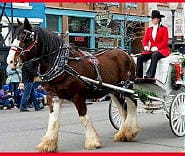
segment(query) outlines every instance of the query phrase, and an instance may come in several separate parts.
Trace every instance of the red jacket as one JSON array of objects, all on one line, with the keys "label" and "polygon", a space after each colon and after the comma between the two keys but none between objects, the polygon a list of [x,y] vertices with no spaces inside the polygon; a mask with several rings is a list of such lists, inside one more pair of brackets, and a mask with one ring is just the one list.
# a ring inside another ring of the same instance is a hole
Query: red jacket
[{"label": "red jacket", "polygon": [[[170,49],[168,47],[168,31],[167,27],[161,25],[158,29],[157,32],[155,40],[153,40],[152,35],[152,33],[153,27],[151,27],[147,28],[146,32],[142,41],[142,45],[143,47],[145,46],[149,46],[149,41],[150,43],[150,47],[154,47],[155,46],[157,47],[159,52],[165,57],[167,57],[170,53]],[[143,50],[142,54],[147,54],[152,52],[144,51]]]}]

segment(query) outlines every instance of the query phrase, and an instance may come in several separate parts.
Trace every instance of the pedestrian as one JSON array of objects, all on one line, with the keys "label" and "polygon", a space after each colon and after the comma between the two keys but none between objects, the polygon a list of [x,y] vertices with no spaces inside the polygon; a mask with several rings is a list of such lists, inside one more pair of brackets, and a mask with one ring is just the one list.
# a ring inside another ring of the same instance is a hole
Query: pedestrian
[{"label": "pedestrian", "polygon": [[22,69],[22,81],[24,84],[24,92],[22,96],[20,107],[20,112],[30,111],[26,108],[28,107],[28,102],[34,103],[33,104],[34,108],[35,106],[35,111],[39,111],[40,109],[39,103],[38,102],[35,96],[33,82],[38,70],[38,65],[37,67],[36,63],[29,61],[31,62],[27,62],[23,64]]},{"label": "pedestrian", "polygon": [[45,105],[47,105],[47,93],[44,89],[42,85],[39,85],[35,90],[35,95],[40,104],[40,107],[44,108]]},{"label": "pedestrian", "polygon": [[[135,83],[139,83],[144,81],[147,80],[151,80],[151,82],[155,82],[155,79],[154,79],[156,71],[157,66],[157,62],[162,58],[169,56],[170,52],[170,50],[168,47],[168,29],[167,27],[162,25],[160,20],[166,16],[160,14],[160,11],[156,10],[152,10],[151,18],[152,22],[152,26],[148,28],[147,28],[146,32],[142,41],[142,45],[144,50],[141,54],[137,56],[137,57],[136,78]],[[151,62],[149,67],[146,73],[146,77],[145,75],[143,80],[143,62],[145,62],[150,59],[151,59]]]},{"label": "pedestrian", "polygon": [[18,108],[20,108],[20,107],[22,96],[24,92],[24,83],[19,83],[19,85],[17,89],[16,88],[15,97],[15,103],[16,103]]},{"label": "pedestrian", "polygon": [[8,65],[6,69],[6,70],[9,81],[10,84],[9,84],[11,95],[14,96],[17,88],[18,88],[18,85],[21,80],[21,69],[19,68],[11,69]]},{"label": "pedestrian", "polygon": [[0,103],[3,107],[4,111],[6,109],[8,109],[14,108],[14,100],[11,95],[9,91],[9,86],[8,85],[4,85],[2,86],[4,87],[0,86],[1,90],[0,88]]}]

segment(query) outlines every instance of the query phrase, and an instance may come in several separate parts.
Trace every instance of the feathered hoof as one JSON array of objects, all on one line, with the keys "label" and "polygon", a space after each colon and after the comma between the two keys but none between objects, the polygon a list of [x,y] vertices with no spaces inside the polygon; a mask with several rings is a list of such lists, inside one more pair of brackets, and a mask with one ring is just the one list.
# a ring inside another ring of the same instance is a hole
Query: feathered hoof
[{"label": "feathered hoof", "polygon": [[101,147],[101,143],[100,139],[96,139],[98,140],[92,140],[94,141],[90,140],[92,141],[86,141],[85,145],[85,149],[90,150],[96,149]]},{"label": "feathered hoof", "polygon": [[52,140],[45,137],[41,140],[43,141],[36,147],[37,151],[42,152],[56,152],[57,150],[57,138],[56,140]]},{"label": "feathered hoof", "polygon": [[133,141],[134,139],[141,130],[139,129],[141,128],[130,128],[132,127],[118,131],[118,133],[116,133],[114,137],[114,141],[119,142],[125,141],[126,142]]}]

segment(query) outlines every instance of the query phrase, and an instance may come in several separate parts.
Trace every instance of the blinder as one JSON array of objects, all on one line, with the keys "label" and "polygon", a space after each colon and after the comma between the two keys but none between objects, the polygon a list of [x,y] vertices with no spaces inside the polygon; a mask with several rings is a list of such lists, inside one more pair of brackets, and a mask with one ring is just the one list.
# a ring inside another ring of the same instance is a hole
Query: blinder
[{"label": "blinder", "polygon": [[34,39],[35,33],[36,32],[32,32],[24,29],[24,31],[23,31],[25,34],[25,36],[23,40],[25,42],[29,42],[30,41],[34,42],[35,38]]}]

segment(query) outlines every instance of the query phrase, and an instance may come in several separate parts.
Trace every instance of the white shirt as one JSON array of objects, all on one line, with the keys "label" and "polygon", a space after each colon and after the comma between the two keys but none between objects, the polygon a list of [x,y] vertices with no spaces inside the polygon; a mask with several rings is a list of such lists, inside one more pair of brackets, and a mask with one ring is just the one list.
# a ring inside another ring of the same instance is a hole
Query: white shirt
[{"label": "white shirt", "polygon": [[157,25],[153,25],[152,36],[153,40],[157,39],[156,38],[158,26],[158,23]]}]

